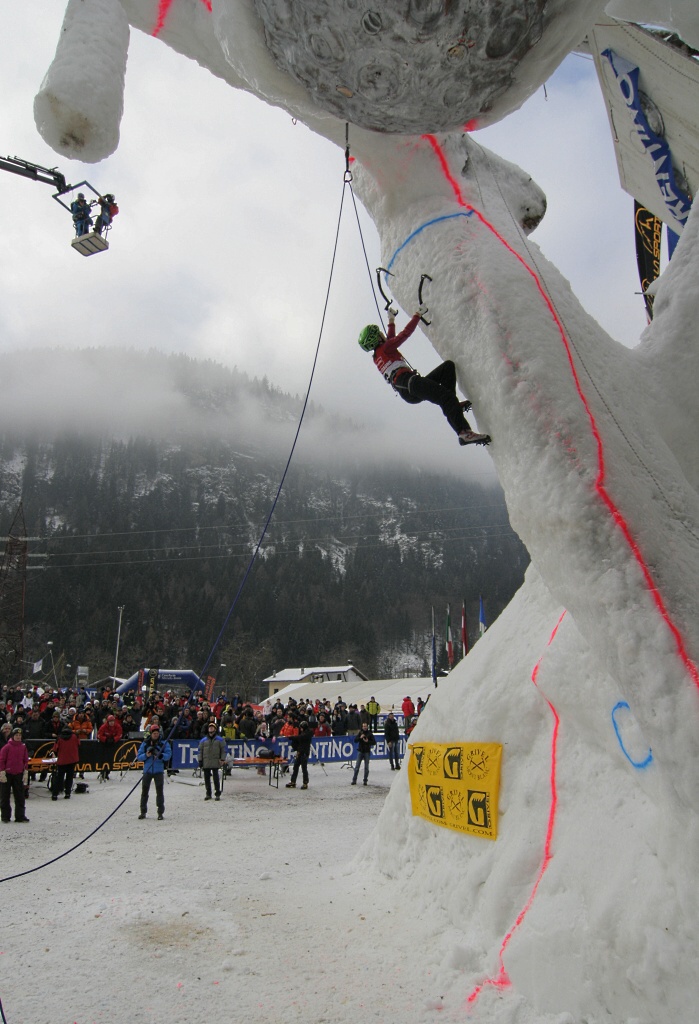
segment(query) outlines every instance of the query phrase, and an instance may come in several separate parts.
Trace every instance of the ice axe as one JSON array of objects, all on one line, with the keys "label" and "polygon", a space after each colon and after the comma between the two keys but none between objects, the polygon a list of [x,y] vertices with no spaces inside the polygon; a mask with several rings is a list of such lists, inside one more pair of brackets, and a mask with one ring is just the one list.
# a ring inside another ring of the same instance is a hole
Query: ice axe
[{"label": "ice axe", "polygon": [[[432,282],[432,277],[424,272],[421,276],[418,292],[418,297],[419,307],[423,306],[423,287],[426,280]],[[431,320],[427,320],[425,316],[421,316],[421,321],[427,325],[431,325]]]}]

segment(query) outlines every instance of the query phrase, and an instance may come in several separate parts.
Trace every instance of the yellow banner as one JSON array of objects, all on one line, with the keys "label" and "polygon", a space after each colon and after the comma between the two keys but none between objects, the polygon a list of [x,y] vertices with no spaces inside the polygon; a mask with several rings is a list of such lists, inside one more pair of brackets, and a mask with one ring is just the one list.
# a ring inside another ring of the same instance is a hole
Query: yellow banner
[{"label": "yellow banner", "polygon": [[500,743],[470,743],[455,744],[408,744],[412,754],[407,765],[413,815],[422,817],[436,825],[496,840],[497,835],[498,800],[502,747]]}]

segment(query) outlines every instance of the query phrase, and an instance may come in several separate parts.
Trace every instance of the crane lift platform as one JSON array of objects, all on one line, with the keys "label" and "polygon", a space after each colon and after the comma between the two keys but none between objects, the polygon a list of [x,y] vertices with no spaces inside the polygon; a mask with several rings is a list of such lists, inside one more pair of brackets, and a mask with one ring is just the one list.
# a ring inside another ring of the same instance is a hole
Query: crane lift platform
[{"label": "crane lift platform", "polygon": [[[71,246],[83,256],[89,256],[109,249],[107,238],[112,218],[118,211],[113,195],[108,193],[103,195],[86,180],[73,185],[68,184],[64,175],[55,168],[47,168],[16,157],[0,157],[0,169],[37,181],[51,185],[57,190],[52,197],[72,216],[75,224],[86,228],[72,239]],[[85,188],[95,195],[95,199],[86,200],[83,193],[78,193],[78,200],[71,203],[64,200],[81,188]],[[82,218],[76,220],[76,204],[81,198],[84,202],[85,214]],[[90,214],[92,207],[100,205],[100,212],[96,220],[96,229]]]}]

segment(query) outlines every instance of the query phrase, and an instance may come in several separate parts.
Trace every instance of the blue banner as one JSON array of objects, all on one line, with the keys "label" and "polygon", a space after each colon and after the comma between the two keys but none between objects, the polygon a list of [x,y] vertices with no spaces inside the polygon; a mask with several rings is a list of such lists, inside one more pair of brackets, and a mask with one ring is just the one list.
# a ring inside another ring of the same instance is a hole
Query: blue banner
[{"label": "blue banner", "polygon": [[[357,755],[357,746],[352,737],[340,736],[339,737],[317,738],[312,741],[309,763],[314,762],[332,763],[354,761]],[[295,754],[288,738],[284,737],[273,741],[226,741],[226,748],[230,757],[235,758],[257,757],[260,747],[274,750],[277,755],[293,761]],[[193,769],[197,767],[199,740],[175,740],[172,744],[173,750],[172,769]],[[371,752],[372,758],[388,759],[388,750],[383,736],[376,736],[376,743]],[[400,757],[403,758],[405,753],[405,742],[402,736],[400,741]]]},{"label": "blue banner", "polygon": [[676,228],[680,231],[686,221],[691,208],[691,199],[677,182],[670,148],[665,138],[654,132],[643,109],[639,84],[640,69],[611,49],[605,49],[601,54],[609,63],[632,122],[636,137],[649,159],[664,205]]}]

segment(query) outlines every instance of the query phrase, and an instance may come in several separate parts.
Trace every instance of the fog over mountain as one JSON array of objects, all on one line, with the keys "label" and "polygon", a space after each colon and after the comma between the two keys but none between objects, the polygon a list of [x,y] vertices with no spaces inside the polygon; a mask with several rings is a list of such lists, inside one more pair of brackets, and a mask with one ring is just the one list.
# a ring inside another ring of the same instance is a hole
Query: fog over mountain
[{"label": "fog over mountain", "polygon": [[[0,414],[0,529],[5,535],[21,501],[30,538],[25,647],[28,663],[41,656],[48,636],[65,664],[89,664],[93,678],[113,671],[118,605],[126,606],[120,662],[127,674],[144,664],[188,665],[200,670],[211,652],[273,507],[302,411],[302,399],[286,394],[267,381],[183,356],[91,349],[73,352],[42,350],[0,357],[0,372],[11,396]],[[373,436],[370,428],[310,404],[257,562],[213,661],[230,665],[237,686],[257,695],[260,678],[286,665],[353,660],[370,675],[425,674],[431,657],[431,604],[435,604],[441,634],[447,602],[453,604],[455,629],[463,599],[475,631],[479,595],[483,593],[491,622],[521,582],[528,558],[510,527],[501,489],[412,464],[405,451]]]}]

